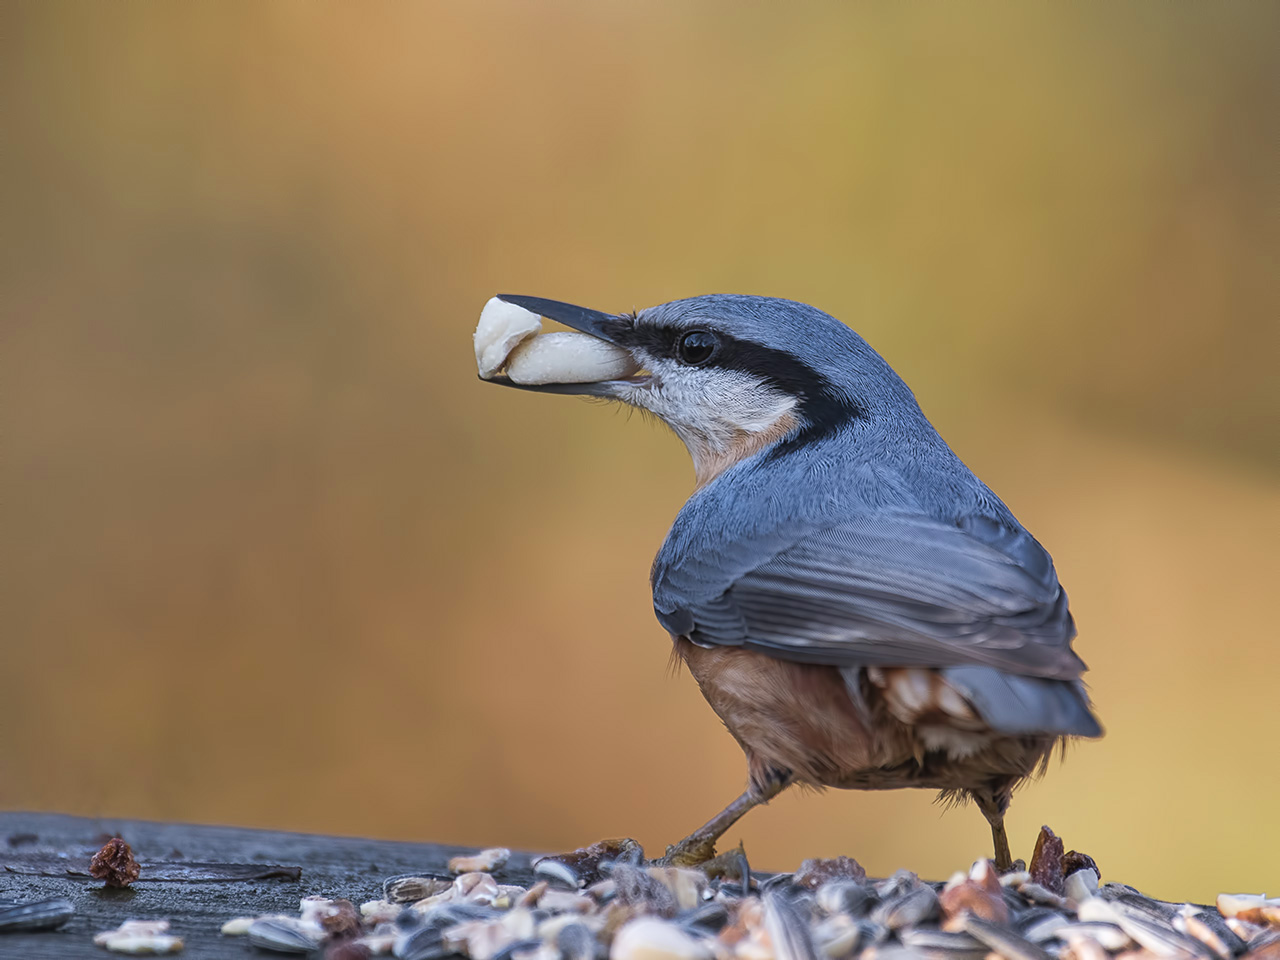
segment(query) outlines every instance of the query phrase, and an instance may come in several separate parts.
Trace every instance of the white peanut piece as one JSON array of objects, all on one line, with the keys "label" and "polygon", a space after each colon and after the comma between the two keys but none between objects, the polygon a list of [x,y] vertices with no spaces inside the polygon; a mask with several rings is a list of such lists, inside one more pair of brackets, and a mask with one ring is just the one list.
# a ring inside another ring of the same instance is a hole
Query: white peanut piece
[{"label": "white peanut piece", "polygon": [[513,349],[523,340],[540,332],[542,328],[541,318],[532,312],[494,297],[485,304],[476,327],[473,340],[479,375],[484,379],[490,379],[500,371]]},{"label": "white peanut piece", "polygon": [[527,310],[494,298],[485,305],[475,332],[474,343],[479,374],[483,379],[492,379],[505,365],[507,374],[513,382],[524,385],[538,385],[558,383],[589,383],[622,378],[637,372],[639,368],[628,352],[598,338],[579,332],[554,332],[541,334],[541,318]]},{"label": "white peanut piece", "polygon": [[535,337],[518,345],[508,359],[507,373],[513,382],[528,385],[559,383],[586,383],[623,378],[637,371],[637,367],[627,352],[593,336],[575,332],[552,332]]}]

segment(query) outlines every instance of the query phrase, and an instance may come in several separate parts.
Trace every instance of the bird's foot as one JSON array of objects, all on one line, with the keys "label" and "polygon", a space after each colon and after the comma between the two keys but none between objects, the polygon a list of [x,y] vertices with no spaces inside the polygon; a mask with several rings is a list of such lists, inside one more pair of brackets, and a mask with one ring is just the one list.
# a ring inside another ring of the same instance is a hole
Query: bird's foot
[{"label": "bird's foot", "polygon": [[676,844],[668,846],[665,855],[655,863],[663,866],[694,867],[705,864],[717,859],[715,839],[694,834]]},{"label": "bird's foot", "polygon": [[723,852],[700,864],[699,869],[710,879],[732,879],[742,885],[744,892],[748,891],[751,883],[751,870],[741,840],[737,847]]},{"label": "bird's foot", "polygon": [[667,854],[654,865],[678,867],[695,867],[709,878],[731,879],[736,881],[750,883],[750,869],[743,845],[740,841],[736,847],[717,854],[714,840],[695,835],[667,848]]}]

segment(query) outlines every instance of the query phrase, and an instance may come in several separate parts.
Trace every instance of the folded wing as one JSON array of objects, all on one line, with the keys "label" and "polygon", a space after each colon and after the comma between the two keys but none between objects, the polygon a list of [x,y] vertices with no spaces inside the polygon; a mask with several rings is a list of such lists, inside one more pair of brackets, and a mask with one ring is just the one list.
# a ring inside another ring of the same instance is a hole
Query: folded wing
[{"label": "folded wing", "polygon": [[761,651],[783,659],[840,666],[985,666],[1023,676],[1076,680],[1085,666],[1069,647],[1076,630],[1049,555],[1026,531],[979,514],[951,523],[905,512],[854,517],[806,533],[782,544],[725,543],[675,568],[655,568],[654,607],[667,630],[703,645],[733,645]]}]

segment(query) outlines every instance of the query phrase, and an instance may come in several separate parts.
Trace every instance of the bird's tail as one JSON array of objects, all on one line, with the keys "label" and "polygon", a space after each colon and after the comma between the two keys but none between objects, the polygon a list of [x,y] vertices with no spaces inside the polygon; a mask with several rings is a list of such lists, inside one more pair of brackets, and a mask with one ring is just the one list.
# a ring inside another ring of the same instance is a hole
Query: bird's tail
[{"label": "bird's tail", "polygon": [[1009,674],[988,666],[967,665],[944,668],[940,671],[947,682],[968,700],[991,729],[1006,734],[1057,734],[1065,736],[1100,737],[1104,731],[1092,711],[1083,682],[1048,679]]}]

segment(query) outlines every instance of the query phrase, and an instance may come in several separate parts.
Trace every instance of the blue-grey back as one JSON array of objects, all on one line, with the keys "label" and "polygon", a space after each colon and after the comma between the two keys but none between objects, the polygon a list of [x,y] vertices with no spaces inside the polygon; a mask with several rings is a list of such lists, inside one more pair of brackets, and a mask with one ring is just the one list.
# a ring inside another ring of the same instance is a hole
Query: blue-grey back
[{"label": "blue-grey back", "polygon": [[854,399],[858,413],[835,430],[801,444],[782,444],[732,466],[692,496],[680,512],[656,558],[652,572],[655,612],[668,631],[702,643],[741,645],[791,659],[835,664],[866,663],[941,666],[982,664],[1031,675],[1075,679],[1084,666],[1069,648],[1075,627],[1049,555],[994,494],[958,458],[927,421],[907,387],[878,355],[848,328],[812,308],[788,304],[786,336],[780,340],[775,309],[752,298],[699,298],[697,310],[687,301],[665,306],[683,322],[696,324],[700,309],[747,308],[748,320],[735,313],[735,335],[759,335],[775,347],[790,338],[807,363]]}]

